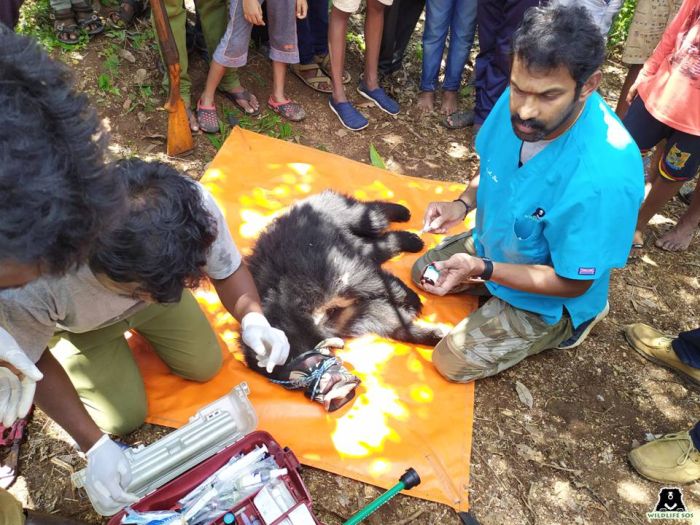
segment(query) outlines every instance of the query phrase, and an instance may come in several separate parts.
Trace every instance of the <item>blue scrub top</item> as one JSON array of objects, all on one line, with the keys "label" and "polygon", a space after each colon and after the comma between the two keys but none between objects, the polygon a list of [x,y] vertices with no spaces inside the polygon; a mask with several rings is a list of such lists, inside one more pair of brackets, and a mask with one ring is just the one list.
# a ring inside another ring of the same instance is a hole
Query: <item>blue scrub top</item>
[{"label": "blue scrub top", "polygon": [[477,204],[475,243],[477,253],[498,262],[521,264],[542,264],[552,266],[557,274],[565,278],[594,281],[586,293],[576,298],[562,298],[519,291],[493,282],[485,283],[492,294],[518,308],[539,314],[545,322],[552,324],[560,320],[565,307],[575,327],[597,315],[606,305],[611,269],[625,266],[630,251],[638,213],[644,194],[644,179],[640,151],[622,124],[598,93],[591,94],[575,124],[522,166],[518,168],[521,142],[511,127],[509,102],[510,88],[498,100],[477,136],[476,147],[481,162]]}]

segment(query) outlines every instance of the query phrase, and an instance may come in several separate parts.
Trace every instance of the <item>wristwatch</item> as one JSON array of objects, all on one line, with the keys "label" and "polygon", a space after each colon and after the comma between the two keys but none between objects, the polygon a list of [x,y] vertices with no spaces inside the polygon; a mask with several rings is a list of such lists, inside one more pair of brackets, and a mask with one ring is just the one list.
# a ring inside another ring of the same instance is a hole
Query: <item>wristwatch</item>
[{"label": "wristwatch", "polygon": [[493,272],[494,266],[492,260],[486,257],[483,257],[482,260],[484,263],[484,269],[483,273],[479,277],[480,280],[486,281],[490,280]]}]

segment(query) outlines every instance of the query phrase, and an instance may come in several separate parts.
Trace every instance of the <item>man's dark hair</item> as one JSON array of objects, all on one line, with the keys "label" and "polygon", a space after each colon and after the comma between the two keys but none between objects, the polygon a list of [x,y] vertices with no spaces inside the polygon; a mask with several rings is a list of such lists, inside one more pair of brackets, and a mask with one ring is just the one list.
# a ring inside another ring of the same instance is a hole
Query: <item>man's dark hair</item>
[{"label": "man's dark hair", "polygon": [[586,8],[579,6],[566,6],[554,4],[529,8],[525,13],[522,23],[514,34],[513,47],[513,56],[522,60],[528,69],[550,71],[562,66],[567,68],[578,87],[582,86],[586,81],[602,64],[605,58],[605,40],[599,28],[593,21]]},{"label": "man's dark hair", "polygon": [[93,271],[104,274],[116,283],[137,283],[136,292],[147,293],[157,302],[170,303],[179,301],[184,287],[195,287],[205,275],[204,270],[209,249],[216,237],[216,223],[205,207],[202,193],[194,181],[166,164],[157,162],[145,162],[138,159],[127,159],[114,164],[115,174],[121,178],[126,186],[127,200],[126,210],[119,223],[98,238],[90,264]]},{"label": "man's dark hair", "polygon": [[52,273],[63,273],[86,259],[96,234],[121,207],[123,192],[120,182],[113,178],[105,166],[104,155],[107,138],[101,127],[95,111],[89,106],[87,97],[75,91],[71,74],[66,66],[50,58],[32,39],[17,35],[0,23],[0,261],[11,260],[26,264],[41,263],[42,270]]}]

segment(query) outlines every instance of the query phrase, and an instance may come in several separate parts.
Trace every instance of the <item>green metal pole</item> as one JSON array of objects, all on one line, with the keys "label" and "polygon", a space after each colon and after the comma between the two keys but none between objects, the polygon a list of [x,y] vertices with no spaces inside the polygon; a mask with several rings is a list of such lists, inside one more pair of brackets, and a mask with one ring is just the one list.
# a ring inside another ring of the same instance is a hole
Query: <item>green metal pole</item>
[{"label": "green metal pole", "polygon": [[420,478],[417,473],[413,468],[409,468],[401,477],[399,482],[384,493],[368,504],[342,524],[345,525],[356,525],[368,517],[380,507],[386,503],[398,493],[404,489],[408,490],[414,487],[420,483]]}]

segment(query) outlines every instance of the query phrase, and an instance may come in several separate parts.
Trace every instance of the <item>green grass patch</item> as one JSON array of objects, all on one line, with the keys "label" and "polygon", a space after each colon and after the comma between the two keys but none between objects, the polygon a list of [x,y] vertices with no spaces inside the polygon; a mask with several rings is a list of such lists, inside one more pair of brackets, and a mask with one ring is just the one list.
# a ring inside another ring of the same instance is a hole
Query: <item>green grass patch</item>
[{"label": "green grass patch", "polygon": [[346,36],[346,42],[356,45],[361,52],[364,53],[366,47],[363,33],[356,33],[348,29]]},{"label": "green grass patch", "polygon": [[114,85],[119,72],[120,60],[118,54],[118,49],[116,45],[110,43],[100,54],[104,59],[102,63],[102,72],[98,77],[97,81],[99,90],[105,93],[117,96],[121,95],[120,89]]},{"label": "green grass patch", "polygon": [[376,167],[383,169],[387,169],[384,161],[374,145],[374,144],[370,143],[369,148],[369,155],[371,164]]},{"label": "green grass patch", "polygon": [[219,119],[219,134],[206,134],[207,138],[217,151],[221,148],[231,131],[232,127],[229,123],[230,120],[236,119],[241,128],[249,130],[275,138],[285,140],[293,138],[294,134],[291,124],[272,111],[266,110],[259,118],[242,115],[240,111],[225,107],[223,110],[224,119]]},{"label": "green grass patch", "polygon": [[613,21],[608,37],[608,47],[613,48],[622,44],[626,41],[636,5],[636,0],[625,0],[625,1],[619,13]]}]

